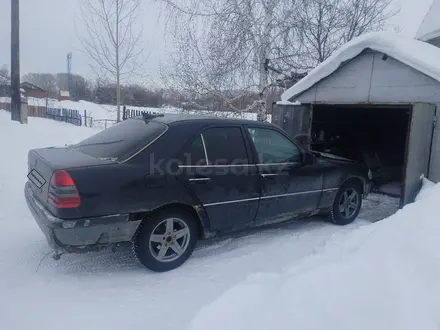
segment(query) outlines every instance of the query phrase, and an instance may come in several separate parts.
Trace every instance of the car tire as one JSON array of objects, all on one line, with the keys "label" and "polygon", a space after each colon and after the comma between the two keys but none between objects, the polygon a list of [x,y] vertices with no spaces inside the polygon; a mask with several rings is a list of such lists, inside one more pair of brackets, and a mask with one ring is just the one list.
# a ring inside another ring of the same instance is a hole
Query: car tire
[{"label": "car tire", "polygon": [[147,268],[155,272],[165,272],[177,268],[187,261],[193,252],[198,240],[198,228],[194,217],[189,213],[179,209],[163,209],[144,219],[133,240],[133,249],[134,253],[140,262]]},{"label": "car tire", "polygon": [[352,181],[348,181],[341,186],[335,198],[330,214],[330,221],[338,225],[347,225],[352,223],[357,217],[361,209],[362,205],[362,191],[361,185],[356,182]]}]

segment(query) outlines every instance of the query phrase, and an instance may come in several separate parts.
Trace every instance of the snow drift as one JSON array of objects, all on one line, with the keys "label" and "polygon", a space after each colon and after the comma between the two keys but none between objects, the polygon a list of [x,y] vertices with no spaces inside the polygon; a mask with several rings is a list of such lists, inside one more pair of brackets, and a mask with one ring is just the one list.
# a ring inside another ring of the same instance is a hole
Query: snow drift
[{"label": "snow drift", "polygon": [[341,239],[330,241],[322,253],[306,259],[302,263],[288,267],[284,271],[276,273],[265,273],[253,275],[242,283],[228,290],[219,298],[204,308],[192,322],[189,330],[205,330],[208,323],[211,330],[264,330],[273,328],[286,329],[355,329],[359,330],[418,329],[438,329],[440,322],[440,239],[440,222],[436,205],[440,199],[440,184],[434,185],[425,179],[424,187],[415,203],[408,205],[394,215],[380,222],[360,228]]},{"label": "snow drift", "polygon": [[345,62],[354,58],[366,49],[371,49],[388,55],[440,82],[440,66],[439,62],[440,54],[440,49],[424,42],[387,32],[370,32],[362,35],[350,41],[333,53],[330,57],[315,68],[305,77],[296,84],[284,92],[281,97],[283,101],[289,101],[294,100],[294,98],[334,72]]}]

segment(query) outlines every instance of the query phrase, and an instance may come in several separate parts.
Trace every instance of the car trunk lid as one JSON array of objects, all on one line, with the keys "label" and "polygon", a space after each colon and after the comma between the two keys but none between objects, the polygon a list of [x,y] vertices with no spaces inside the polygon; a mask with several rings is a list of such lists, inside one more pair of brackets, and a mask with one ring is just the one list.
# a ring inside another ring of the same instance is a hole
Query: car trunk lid
[{"label": "car trunk lid", "polygon": [[54,172],[58,170],[67,170],[79,167],[86,167],[104,165],[115,163],[115,160],[111,159],[103,159],[94,157],[83,153],[71,147],[49,147],[51,148],[33,149],[28,152],[28,178],[31,183],[31,188],[38,201],[47,206],[47,200],[50,181]]}]

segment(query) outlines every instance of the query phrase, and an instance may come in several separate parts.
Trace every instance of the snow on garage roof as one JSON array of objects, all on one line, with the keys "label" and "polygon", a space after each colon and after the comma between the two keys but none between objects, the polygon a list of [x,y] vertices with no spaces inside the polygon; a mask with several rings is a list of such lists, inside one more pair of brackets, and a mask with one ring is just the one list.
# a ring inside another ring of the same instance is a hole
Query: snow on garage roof
[{"label": "snow on garage roof", "polygon": [[416,35],[416,39],[423,41],[428,41],[428,40],[436,38],[440,36],[440,22],[439,18],[440,14],[440,0],[433,0],[433,1]]},{"label": "snow on garage roof", "polygon": [[333,53],[328,59],[320,64],[315,68],[305,77],[296,84],[284,92],[281,97],[283,101],[290,101],[303,92],[314,86],[314,85],[334,72],[345,62],[354,58],[366,49],[371,49],[386,54],[440,82],[440,48],[421,41],[386,32],[371,32],[363,35],[352,40]]}]

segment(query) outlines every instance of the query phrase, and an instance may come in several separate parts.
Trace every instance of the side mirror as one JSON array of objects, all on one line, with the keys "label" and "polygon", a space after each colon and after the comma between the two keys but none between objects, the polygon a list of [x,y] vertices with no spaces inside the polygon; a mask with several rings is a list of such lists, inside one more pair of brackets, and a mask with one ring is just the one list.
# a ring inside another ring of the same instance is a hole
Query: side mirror
[{"label": "side mirror", "polygon": [[314,165],[316,160],[314,155],[310,152],[305,152],[303,156],[303,164],[306,165]]}]

